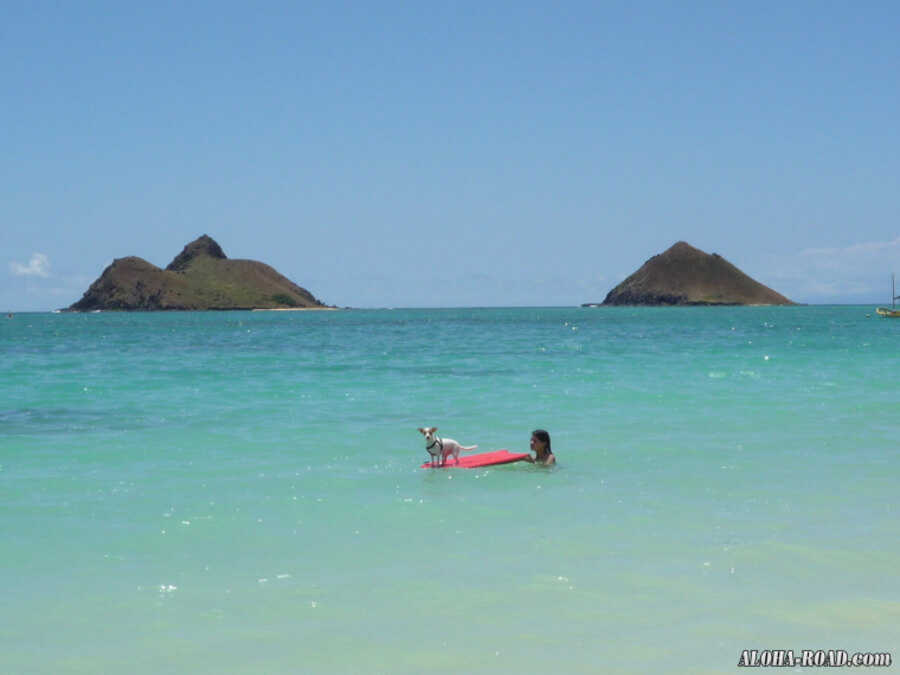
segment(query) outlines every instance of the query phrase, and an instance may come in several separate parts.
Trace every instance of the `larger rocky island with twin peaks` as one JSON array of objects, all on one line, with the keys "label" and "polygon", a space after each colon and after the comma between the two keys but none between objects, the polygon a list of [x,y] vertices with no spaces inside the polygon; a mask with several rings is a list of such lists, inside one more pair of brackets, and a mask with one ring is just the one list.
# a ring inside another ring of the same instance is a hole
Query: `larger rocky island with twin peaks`
[{"label": "larger rocky island with twin peaks", "polygon": [[133,256],[114,260],[88,289],[80,300],[69,307],[67,311],[81,312],[117,310],[122,311],[185,310],[308,309],[323,309],[328,308],[306,290],[283,276],[267,264],[250,260],[228,259],[219,244],[205,234],[186,246],[164,270],[139,257]]}]

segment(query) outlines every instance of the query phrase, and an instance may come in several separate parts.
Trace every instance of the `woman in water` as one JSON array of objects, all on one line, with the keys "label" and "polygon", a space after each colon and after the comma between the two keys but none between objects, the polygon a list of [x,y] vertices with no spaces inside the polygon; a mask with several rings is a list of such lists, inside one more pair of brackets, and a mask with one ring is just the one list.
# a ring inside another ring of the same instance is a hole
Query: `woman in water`
[{"label": "woman in water", "polygon": [[547,466],[555,464],[556,460],[551,448],[551,441],[549,433],[544,430],[540,429],[532,432],[530,444],[531,450],[535,452],[535,457],[528,456],[524,458],[526,461]]}]

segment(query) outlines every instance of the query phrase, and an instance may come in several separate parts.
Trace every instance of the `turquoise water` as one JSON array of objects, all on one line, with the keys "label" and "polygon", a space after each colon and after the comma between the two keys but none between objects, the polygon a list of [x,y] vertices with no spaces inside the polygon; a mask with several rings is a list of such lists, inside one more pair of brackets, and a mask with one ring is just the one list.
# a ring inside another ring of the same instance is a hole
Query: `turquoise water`
[{"label": "turquoise water", "polygon": [[[900,631],[900,499],[898,495],[898,351],[900,322],[866,316],[864,307],[794,307],[790,308],[522,309],[53,315],[23,314],[0,321],[0,467],[3,603],[0,643],[2,671],[16,673],[381,673],[456,672],[711,673],[735,670],[743,649],[840,649],[897,654]],[[427,457],[418,425],[480,448],[526,450],[532,428],[549,429],[559,465],[553,470],[522,464],[475,470],[420,470]]]}]

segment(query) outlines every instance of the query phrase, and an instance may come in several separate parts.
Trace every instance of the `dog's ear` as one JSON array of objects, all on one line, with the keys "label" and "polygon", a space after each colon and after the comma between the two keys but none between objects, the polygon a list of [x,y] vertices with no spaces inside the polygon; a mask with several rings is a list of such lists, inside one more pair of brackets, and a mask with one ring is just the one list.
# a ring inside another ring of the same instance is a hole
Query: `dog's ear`
[{"label": "dog's ear", "polygon": [[423,434],[425,433],[425,429],[421,427],[417,428],[417,430]]},{"label": "dog's ear", "polygon": [[435,427],[430,428],[430,430],[432,434],[436,432],[438,429],[439,428],[435,426]]}]

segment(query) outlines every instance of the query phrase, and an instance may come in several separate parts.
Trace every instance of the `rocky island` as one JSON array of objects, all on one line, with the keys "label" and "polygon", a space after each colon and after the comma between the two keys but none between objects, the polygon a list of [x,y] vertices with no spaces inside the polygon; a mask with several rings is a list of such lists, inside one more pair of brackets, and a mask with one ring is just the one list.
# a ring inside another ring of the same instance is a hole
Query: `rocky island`
[{"label": "rocky island", "polygon": [[682,305],[794,305],[792,301],[770,288],[754,280],[718,254],[708,254],[681,240],[664,252],[653,257],[608,293],[602,305],[647,305],[651,306]]},{"label": "rocky island", "polygon": [[65,310],[79,312],[116,310],[123,311],[275,309],[326,309],[325,305],[305,289],[300,287],[266,264],[250,260],[228,259],[219,244],[205,234],[186,246],[164,270],[139,257],[132,256],[114,260],[88,289],[80,300]]}]

